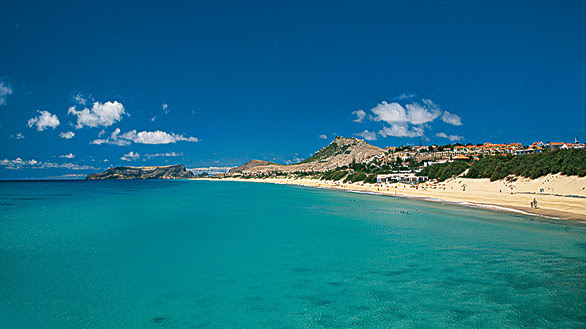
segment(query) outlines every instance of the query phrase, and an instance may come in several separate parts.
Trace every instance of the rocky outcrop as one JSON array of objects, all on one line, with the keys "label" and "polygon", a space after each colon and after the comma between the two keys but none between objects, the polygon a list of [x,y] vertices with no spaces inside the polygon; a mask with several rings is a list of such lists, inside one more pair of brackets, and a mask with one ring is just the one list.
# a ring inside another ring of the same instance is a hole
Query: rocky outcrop
[{"label": "rocky outcrop", "polygon": [[194,174],[186,169],[184,165],[180,164],[180,165],[161,166],[141,167],[117,167],[111,168],[102,173],[89,174],[85,179],[92,180],[121,179],[176,179],[195,178]]},{"label": "rocky outcrop", "polygon": [[377,155],[386,153],[381,148],[371,145],[362,140],[355,138],[349,138],[337,137],[328,146],[321,149],[309,158],[296,164],[288,165],[282,165],[271,163],[267,161],[253,160],[241,166],[231,169],[229,173],[233,174],[238,172],[247,173],[291,172],[304,171],[313,171],[320,172],[351,164],[354,161],[360,163]]}]

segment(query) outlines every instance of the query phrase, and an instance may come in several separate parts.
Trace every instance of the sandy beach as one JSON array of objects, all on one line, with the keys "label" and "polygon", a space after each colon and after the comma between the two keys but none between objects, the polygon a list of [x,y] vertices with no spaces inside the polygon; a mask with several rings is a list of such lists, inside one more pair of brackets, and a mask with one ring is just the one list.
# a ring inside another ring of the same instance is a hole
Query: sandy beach
[{"label": "sandy beach", "polygon": [[[515,211],[540,216],[577,221],[586,223],[586,177],[556,175],[545,176],[534,180],[523,178],[512,181],[501,180],[493,182],[487,179],[454,178],[438,184],[424,183],[416,187],[400,183],[388,184],[344,183],[311,179],[272,178],[256,179],[222,178],[226,180],[247,181],[326,188],[373,193],[384,195],[417,198],[432,201],[458,203],[467,206],[486,207],[503,211]],[[532,200],[537,200],[537,208],[531,208]]]}]

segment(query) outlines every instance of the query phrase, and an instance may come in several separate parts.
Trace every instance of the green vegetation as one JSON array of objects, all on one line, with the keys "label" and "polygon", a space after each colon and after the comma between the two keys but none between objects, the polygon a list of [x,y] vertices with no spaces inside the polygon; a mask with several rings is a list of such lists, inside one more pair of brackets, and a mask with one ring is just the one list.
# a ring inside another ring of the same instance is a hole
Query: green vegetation
[{"label": "green vegetation", "polygon": [[346,176],[348,172],[342,171],[331,170],[325,172],[321,175],[321,179],[335,181],[340,180]]},{"label": "green vegetation", "polygon": [[423,176],[427,176],[431,179],[436,179],[443,181],[454,176],[462,173],[469,168],[466,178],[490,178],[491,181],[502,179],[510,175],[521,176],[534,179],[550,174],[561,173],[565,175],[576,175],[582,177],[586,176],[586,149],[578,149],[558,150],[548,151],[550,152],[518,156],[508,155],[510,156],[490,156],[482,157],[479,161],[475,161],[470,165],[465,162],[457,161],[451,163],[437,164],[424,168],[418,175]]},{"label": "green vegetation", "polygon": [[377,182],[377,174],[372,174],[368,175],[368,178],[363,182],[373,184]]},{"label": "green vegetation", "polygon": [[486,157],[474,163],[466,176],[470,178],[490,178],[491,181],[502,179],[510,175],[514,175],[526,177],[533,179],[541,177],[550,174],[561,173],[565,175],[576,175],[582,177],[586,176],[586,149],[573,149],[561,150],[557,149],[549,152],[525,155],[521,156],[496,156]]},{"label": "green vegetation", "polygon": [[469,164],[465,162],[461,161],[457,161],[449,163],[435,164],[431,166],[426,167],[416,175],[421,176],[427,176],[431,179],[438,179],[439,181],[443,181],[454,176],[458,175],[462,173],[469,168]]},{"label": "green vegetation", "polygon": [[354,182],[364,181],[369,177],[363,172],[355,172],[351,174],[346,177],[345,182],[353,183]]}]

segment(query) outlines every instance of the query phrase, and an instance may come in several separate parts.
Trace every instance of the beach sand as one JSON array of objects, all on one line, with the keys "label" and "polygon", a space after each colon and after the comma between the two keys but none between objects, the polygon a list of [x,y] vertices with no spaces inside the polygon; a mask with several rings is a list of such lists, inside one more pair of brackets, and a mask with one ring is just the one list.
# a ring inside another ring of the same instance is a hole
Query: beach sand
[{"label": "beach sand", "polygon": [[[557,174],[545,176],[534,180],[524,178],[520,178],[515,181],[500,180],[493,182],[487,179],[454,178],[438,184],[423,183],[416,187],[401,183],[387,184],[375,184],[357,183],[349,184],[311,179],[296,179],[278,178],[252,179],[222,178],[227,180],[247,181],[306,186],[364,192],[395,196],[416,198],[433,201],[458,203],[466,206],[487,207],[497,210],[522,212],[533,215],[578,221],[586,223],[586,177],[568,176]],[[536,198],[538,209],[531,208],[531,203]]]}]

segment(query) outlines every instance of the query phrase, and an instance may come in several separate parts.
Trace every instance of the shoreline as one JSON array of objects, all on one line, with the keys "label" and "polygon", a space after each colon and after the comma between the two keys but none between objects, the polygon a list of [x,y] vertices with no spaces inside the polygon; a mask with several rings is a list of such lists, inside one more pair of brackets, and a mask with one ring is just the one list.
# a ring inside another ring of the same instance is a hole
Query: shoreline
[{"label": "shoreline", "polygon": [[[399,183],[389,184],[370,184],[354,183],[338,184],[330,182],[306,179],[280,179],[272,178],[258,179],[224,178],[220,179],[208,178],[202,180],[251,182],[290,185],[337,190],[348,192],[386,196],[402,197],[431,202],[436,202],[497,211],[501,211],[558,220],[568,220],[586,224],[586,200],[581,196],[577,198],[568,196],[550,195],[527,192],[505,193],[498,192],[498,194],[481,191],[480,196],[478,190],[458,191],[444,188],[442,192],[423,189],[406,188],[408,185]],[[528,206],[523,206],[521,200],[528,204],[534,197],[539,197],[538,208],[534,209]],[[456,179],[446,181],[448,185],[459,184],[464,180],[466,184],[471,179]],[[498,182],[487,183],[482,180],[475,180],[483,185],[492,184],[498,184]]]}]

